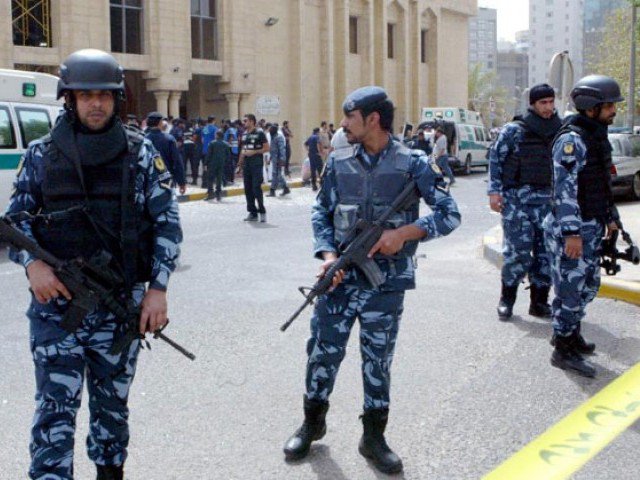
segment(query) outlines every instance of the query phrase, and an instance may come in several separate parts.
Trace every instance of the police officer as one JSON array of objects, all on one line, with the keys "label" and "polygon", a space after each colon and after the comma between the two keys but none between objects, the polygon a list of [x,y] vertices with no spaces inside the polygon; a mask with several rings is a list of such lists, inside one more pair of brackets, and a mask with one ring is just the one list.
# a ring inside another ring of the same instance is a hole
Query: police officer
[{"label": "police officer", "polygon": [[490,208],[501,214],[504,239],[504,261],[501,274],[502,288],[497,310],[500,320],[511,318],[519,284],[527,274],[530,285],[530,300],[529,315],[548,319],[552,315],[548,303],[548,296],[551,284],[549,255],[545,248],[543,222],[550,210],[552,174],[551,145],[561,126],[561,121],[554,109],[555,92],[548,84],[539,84],[530,88],[530,107],[524,115],[516,117],[502,129],[498,138],[490,150],[489,165],[490,179],[488,189]]},{"label": "police officer", "polygon": [[552,343],[555,347],[551,357],[552,365],[562,369],[571,369],[584,376],[593,377],[596,371],[593,365],[584,359],[583,355],[594,353],[595,345],[586,341],[581,334],[581,321],[585,314],[586,305],[593,300],[598,291],[600,283],[600,256],[602,237],[609,236],[617,229],[618,213],[613,201],[610,173],[611,163],[611,146],[608,140],[608,128],[616,114],[616,102],[623,101],[618,83],[610,77],[599,75],[590,75],[578,81],[571,92],[571,97],[579,114],[567,118],[553,146],[553,158],[554,176],[552,213],[545,219],[545,233],[552,256],[552,274],[555,296],[553,303],[553,333]]},{"label": "police officer", "polygon": [[415,288],[414,257],[419,241],[424,241],[448,234],[460,224],[460,216],[456,204],[449,194],[440,169],[425,156],[416,155],[391,137],[394,108],[384,89],[374,86],[357,89],[347,96],[343,104],[344,117],[341,126],[350,143],[358,146],[334,151],[328,159],[321,188],[311,217],[315,241],[314,255],[323,261],[319,275],[323,275],[339,255],[338,245],[347,240],[348,232],[359,219],[374,220],[389,207],[410,180],[414,180],[422,197],[434,212],[419,218],[419,198],[406,210],[398,213],[390,219],[382,236],[370,253],[386,277],[386,281],[378,288],[371,288],[361,272],[355,269],[335,274],[333,291],[319,298],[311,322],[311,336],[307,345],[306,393],[304,397],[304,423],[285,444],[284,451],[287,459],[300,459],[307,455],[312,441],[322,438],[326,431],[325,417],[329,406],[328,402],[340,364],[345,355],[350,331],[356,319],[360,320],[360,342],[364,391],[363,435],[358,449],[362,455],[371,459],[378,469],[388,474],[402,471],[402,461],[387,445],[384,435],[389,413],[390,369],[403,306],[405,290]]},{"label": "police officer", "polygon": [[[111,266],[125,278],[126,288],[119,294],[141,306],[140,332],[154,331],[166,323],[167,307],[166,290],[169,277],[175,266],[182,237],[176,198],[169,184],[171,178],[161,158],[148,140],[123,126],[118,116],[124,97],[123,69],[110,54],[89,48],[72,53],[61,65],[57,96],[65,98],[65,112],[48,135],[30,144],[17,175],[7,214],[27,211],[36,217],[19,222],[19,228],[44,248],[60,258],[92,257],[98,251],[113,255]],[[99,307],[87,315],[78,317],[79,328],[71,334],[59,326],[69,306],[70,293],[49,265],[23,251],[10,251],[10,259],[26,268],[32,296],[27,315],[30,321],[31,348],[36,376],[36,407],[30,442],[31,461],[29,476],[33,479],[64,480],[73,478],[73,454],[75,423],[85,377],[89,394],[90,423],[87,447],[89,457],[97,466],[99,480],[122,479],[129,439],[127,399],[135,371],[139,345],[137,339],[119,354],[110,354],[110,348],[125,332],[125,326],[112,313]]]},{"label": "police officer", "polygon": [[175,182],[179,187],[180,194],[184,194],[186,190],[186,183],[184,163],[179,151],[176,139],[170,134],[162,131],[162,114],[158,112],[150,112],[147,117],[147,121],[148,131],[145,138],[149,139],[155,148],[159,153],[172,176]]}]

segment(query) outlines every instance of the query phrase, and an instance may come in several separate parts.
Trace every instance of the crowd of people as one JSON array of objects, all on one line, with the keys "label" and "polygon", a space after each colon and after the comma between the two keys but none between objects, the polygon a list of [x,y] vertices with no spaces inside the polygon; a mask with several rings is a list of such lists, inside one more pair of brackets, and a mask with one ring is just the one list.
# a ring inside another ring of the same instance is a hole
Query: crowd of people
[{"label": "crowd of people", "polygon": [[[174,182],[183,192],[190,176],[192,186],[200,186],[208,191],[207,199],[221,199],[222,187],[233,185],[239,161],[240,154],[246,141],[245,136],[248,131],[246,124],[246,117],[241,120],[221,119],[219,123],[215,115],[208,116],[206,120],[201,118],[190,120],[163,115],[158,112],[152,112],[143,119],[132,113],[127,116],[127,127],[143,132],[160,152],[174,178]],[[256,129],[264,134],[268,144],[274,146],[263,154],[263,178],[271,182],[273,186],[270,195],[275,195],[276,188],[281,188],[284,195],[290,193],[284,178],[290,176],[291,142],[293,134],[286,119],[281,125],[261,119],[256,122]]]}]

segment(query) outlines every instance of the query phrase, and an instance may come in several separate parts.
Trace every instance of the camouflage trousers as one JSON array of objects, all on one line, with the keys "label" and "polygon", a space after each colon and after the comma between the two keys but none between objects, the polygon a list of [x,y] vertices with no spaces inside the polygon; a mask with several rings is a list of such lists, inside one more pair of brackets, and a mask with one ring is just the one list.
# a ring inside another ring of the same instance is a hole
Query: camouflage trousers
[{"label": "camouflage trousers", "polygon": [[543,221],[551,209],[550,204],[524,204],[515,195],[505,196],[502,214],[503,238],[503,252],[502,281],[506,286],[516,286],[528,275],[530,283],[538,287],[547,287],[551,286],[550,269],[550,259],[545,244],[544,236]]},{"label": "camouflage trousers", "polygon": [[108,352],[116,336],[122,335],[123,326],[115,320],[112,314],[98,311],[86,316],[81,326],[71,335],[59,327],[66,306],[64,300],[54,300],[45,305],[40,305],[34,299],[26,315],[30,318],[31,348],[35,368],[36,388],[36,408],[32,426],[30,448],[31,457],[30,478],[45,480],[65,480],[73,478],[73,456],[76,415],[81,403],[81,397],[85,375],[89,395],[90,429],[86,444],[88,456],[94,463],[102,465],[120,465],[126,461],[129,438],[127,401],[130,386],[134,377],[140,341],[134,341],[122,354],[112,355]]},{"label": "camouflage trousers", "polygon": [[604,224],[596,220],[582,223],[581,232],[583,248],[583,254],[581,258],[575,259],[568,258],[564,253],[564,238],[556,232],[548,230],[546,236],[549,249],[552,255],[552,275],[555,297],[552,304],[554,333],[563,336],[568,336],[576,329],[585,315],[585,308],[597,295],[600,284],[600,257],[602,240],[605,230]]},{"label": "camouflage trousers", "polygon": [[341,284],[332,292],[319,298],[311,320],[311,336],[307,344],[308,361],[306,376],[307,399],[327,402],[332,391],[340,365],[346,354],[346,348],[350,333],[356,319],[360,321],[360,347],[362,362],[362,372],[364,391],[364,410],[388,408],[390,400],[390,372],[399,324],[403,309],[404,291],[385,292]]}]

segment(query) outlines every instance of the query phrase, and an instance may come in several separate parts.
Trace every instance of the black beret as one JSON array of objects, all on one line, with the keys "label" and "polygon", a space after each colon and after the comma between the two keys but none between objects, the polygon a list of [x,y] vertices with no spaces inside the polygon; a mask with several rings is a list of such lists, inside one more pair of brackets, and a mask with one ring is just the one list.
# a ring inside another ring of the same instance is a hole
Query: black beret
[{"label": "black beret", "polygon": [[364,110],[378,103],[388,99],[387,93],[383,88],[376,86],[366,86],[355,90],[348,95],[345,99],[342,107],[345,114],[356,110]]}]

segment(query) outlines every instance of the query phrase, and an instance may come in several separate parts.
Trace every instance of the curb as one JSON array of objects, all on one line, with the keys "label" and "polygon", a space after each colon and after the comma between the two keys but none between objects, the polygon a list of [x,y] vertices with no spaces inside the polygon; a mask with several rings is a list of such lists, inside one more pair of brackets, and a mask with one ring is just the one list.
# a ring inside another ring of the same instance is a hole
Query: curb
[{"label": "curb", "polygon": [[[597,296],[623,301],[632,304],[640,306],[640,281],[635,281],[619,279],[603,276],[601,279],[601,285]],[[498,268],[501,268],[503,262],[502,249],[502,229],[499,225],[490,229],[483,234],[482,245],[483,257]]]},{"label": "curb", "polygon": [[[207,196],[207,193],[205,189],[195,189],[195,192],[182,195],[178,195],[178,199],[179,203],[184,203],[194,201],[204,200]],[[223,189],[222,193],[222,197],[227,197],[244,195],[244,187],[230,187],[232,188]],[[301,188],[304,184],[302,180],[296,180],[292,181],[288,181],[287,184],[290,189],[295,188]],[[264,192],[268,192],[270,189],[270,184],[263,184],[261,188]]]}]

